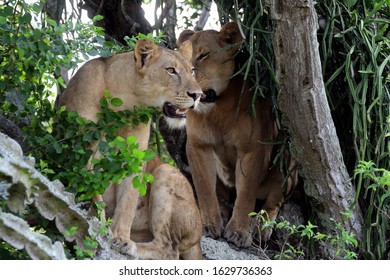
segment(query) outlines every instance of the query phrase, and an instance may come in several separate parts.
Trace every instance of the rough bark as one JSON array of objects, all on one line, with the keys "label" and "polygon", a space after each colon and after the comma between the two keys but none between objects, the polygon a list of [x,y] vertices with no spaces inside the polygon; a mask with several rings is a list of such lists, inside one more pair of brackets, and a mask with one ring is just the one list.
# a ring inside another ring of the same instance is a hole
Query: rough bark
[{"label": "rough bark", "polygon": [[[272,10],[271,14],[275,24],[274,47],[280,92],[279,99],[280,108],[286,118],[286,125],[290,130],[292,138],[292,155],[302,166],[301,172],[305,179],[305,193],[310,198],[313,209],[318,216],[318,223],[328,232],[332,232],[336,226],[331,219],[338,221],[343,220],[342,213],[347,211],[353,204],[356,193],[346,170],[327,100],[322,76],[321,65],[316,34],[317,30],[317,17],[312,1],[280,0],[271,2]],[[353,231],[361,241],[362,233],[362,214],[357,204],[351,209],[352,215],[347,222],[347,229]]]},{"label": "rough bark", "polygon": [[[165,45],[169,48],[174,49],[176,40],[175,32],[175,28],[177,23],[176,8],[176,2],[173,0],[164,0],[160,3],[161,13],[157,19],[156,23],[153,27],[153,31],[154,29],[159,35],[160,31],[164,34]],[[157,10],[157,5],[156,8]]]}]

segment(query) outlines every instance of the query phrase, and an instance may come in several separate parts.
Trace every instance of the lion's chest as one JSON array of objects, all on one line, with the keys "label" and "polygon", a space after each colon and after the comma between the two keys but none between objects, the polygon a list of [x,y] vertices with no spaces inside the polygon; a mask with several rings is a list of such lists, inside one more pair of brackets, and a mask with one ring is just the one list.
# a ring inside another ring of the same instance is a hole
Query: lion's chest
[{"label": "lion's chest", "polygon": [[217,175],[226,186],[233,187],[235,186],[235,169],[237,158],[237,153],[235,147],[230,146],[225,144],[221,141],[220,145],[214,145],[214,156],[216,167]]},{"label": "lion's chest", "polygon": [[209,118],[209,120],[215,120],[208,123],[208,127],[203,131],[203,135],[208,135],[209,144],[212,146],[214,159],[215,159],[216,169],[218,176],[226,186],[233,187],[235,186],[235,169],[237,161],[237,155],[238,153],[236,139],[237,128],[230,126],[225,122],[218,122],[216,118]]}]

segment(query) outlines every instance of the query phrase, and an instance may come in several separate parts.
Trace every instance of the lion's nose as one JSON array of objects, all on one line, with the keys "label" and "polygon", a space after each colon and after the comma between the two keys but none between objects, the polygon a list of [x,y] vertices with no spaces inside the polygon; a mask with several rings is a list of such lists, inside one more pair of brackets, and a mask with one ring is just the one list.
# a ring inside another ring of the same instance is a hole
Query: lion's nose
[{"label": "lion's nose", "polygon": [[194,101],[200,98],[203,98],[205,95],[203,93],[199,92],[192,93],[188,92],[187,91],[188,96],[189,96],[194,99]]}]

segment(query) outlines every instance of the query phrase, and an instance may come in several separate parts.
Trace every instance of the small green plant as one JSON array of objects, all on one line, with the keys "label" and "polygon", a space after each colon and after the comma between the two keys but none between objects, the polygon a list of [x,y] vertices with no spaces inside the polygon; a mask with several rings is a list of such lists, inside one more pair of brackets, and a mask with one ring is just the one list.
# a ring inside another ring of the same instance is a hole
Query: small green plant
[{"label": "small green plant", "polygon": [[[371,161],[360,161],[359,164],[355,170],[355,176],[359,176],[367,182],[363,182],[366,186],[364,194],[365,199],[370,198],[370,203],[367,208],[367,214],[365,218],[365,225],[366,231],[364,237],[364,242],[365,246],[364,251],[368,258],[376,259],[377,258],[387,258],[386,254],[389,252],[389,244],[388,237],[390,233],[390,206],[390,171],[384,168],[377,167],[375,163]],[[388,148],[390,153],[390,145]]]},{"label": "small green plant", "polygon": [[[343,222],[333,220],[335,227],[334,233],[325,234],[318,231],[318,227],[309,221],[306,225],[293,225],[282,217],[278,218],[278,221],[270,220],[266,211],[262,210],[260,213],[252,212],[249,215],[257,219],[259,227],[259,231],[266,229],[271,229],[282,230],[284,233],[283,241],[279,244],[280,252],[273,256],[277,259],[286,259],[290,260],[295,259],[304,259],[309,257],[309,252],[307,248],[309,248],[313,245],[327,246],[331,258],[336,259],[342,258],[345,259],[357,259],[357,255],[353,250],[358,246],[358,242],[355,238],[355,234],[347,231],[343,225]],[[349,213],[345,213],[344,217],[348,218]]]},{"label": "small green plant", "polygon": [[[73,247],[75,254],[75,258],[78,259],[92,259],[96,250],[97,249],[98,249],[99,244],[97,240],[98,236],[101,236],[107,234],[109,230],[109,226],[111,223],[111,219],[108,219],[99,229],[98,231],[93,233],[92,236],[90,236],[86,237],[83,241],[83,246],[81,247],[74,245]],[[70,236],[74,236],[77,232],[78,228],[75,226],[64,232],[64,234]]]}]

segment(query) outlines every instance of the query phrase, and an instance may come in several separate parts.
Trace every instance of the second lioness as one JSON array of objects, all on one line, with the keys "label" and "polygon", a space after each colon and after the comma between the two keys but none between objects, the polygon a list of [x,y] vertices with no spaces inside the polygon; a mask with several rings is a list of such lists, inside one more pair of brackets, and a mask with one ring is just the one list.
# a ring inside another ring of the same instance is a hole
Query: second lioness
[{"label": "second lioness", "polygon": [[[246,247],[250,245],[252,240],[249,213],[255,210],[256,199],[265,200],[263,207],[268,213],[270,219],[275,219],[284,200],[282,188],[284,176],[277,168],[271,168],[271,157],[274,147],[270,144],[265,144],[275,139],[278,133],[273,117],[270,103],[264,98],[257,98],[255,104],[256,118],[247,111],[252,101],[253,97],[249,90],[249,85],[245,86],[243,94],[244,80],[241,75],[234,76],[236,66],[235,57],[243,39],[237,24],[228,22],[220,31],[209,30],[198,32],[187,30],[182,32],[178,41],[179,45],[191,40],[193,47],[192,63],[195,68],[196,79],[206,96],[202,98],[197,110],[189,112],[187,119],[187,155],[199,203],[205,235],[217,238],[223,235],[227,240],[240,247]],[[217,181],[221,182],[225,187],[236,188],[237,196],[234,205],[232,216],[225,227],[220,211],[216,193],[216,187]],[[269,238],[270,231],[262,232],[263,240]],[[288,188],[293,183],[290,178]]]},{"label": "second lioness", "polygon": [[[123,101],[123,105],[114,109],[119,110],[127,109],[132,111],[135,106],[149,106],[159,108],[170,120],[170,124],[179,123],[184,118],[187,110],[195,107],[202,93],[193,76],[192,67],[189,61],[192,51],[190,43],[183,46],[179,52],[157,47],[151,40],[139,40],[135,46],[134,52],[115,55],[111,57],[94,59],[84,64],[70,81],[67,88],[59,98],[59,105],[66,105],[67,111],[77,111],[80,116],[93,121],[98,121],[97,113],[101,112],[100,101],[107,89],[113,97],[119,98]],[[152,186],[153,191],[145,198],[140,198],[138,191],[132,187],[133,176],[126,178],[120,185],[113,185],[108,188],[103,196],[107,206],[107,212],[112,218],[111,230],[117,242],[122,245],[122,250],[136,258],[184,258],[197,259],[201,258],[200,241],[201,233],[200,216],[196,206],[192,191],[188,186],[188,182],[181,182],[185,178],[176,173],[174,168],[163,164],[150,171],[156,176],[156,181]],[[117,134],[126,139],[131,135],[136,135],[140,150],[147,149],[150,131],[150,124],[133,127],[127,127],[119,130]],[[148,230],[152,235],[152,241],[141,244],[135,244],[131,237],[131,230]],[[170,182],[163,178],[173,178]],[[147,208],[141,207],[147,203]]]}]

